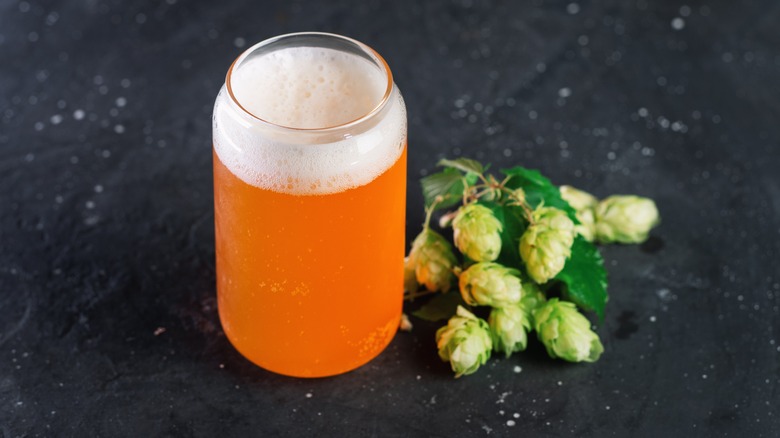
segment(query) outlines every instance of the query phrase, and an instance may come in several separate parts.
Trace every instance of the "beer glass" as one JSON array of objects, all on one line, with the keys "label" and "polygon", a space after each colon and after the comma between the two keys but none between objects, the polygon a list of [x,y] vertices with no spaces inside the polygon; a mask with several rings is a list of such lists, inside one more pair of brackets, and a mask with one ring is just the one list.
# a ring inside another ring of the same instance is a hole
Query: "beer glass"
[{"label": "beer glass", "polygon": [[225,335],[241,354],[261,367],[277,373],[301,377],[329,376],[352,370],[374,358],[387,346],[397,329],[402,308],[406,173],[406,109],[400,92],[394,84],[389,66],[377,52],[356,40],[323,32],[282,35],[256,44],[236,59],[216,100],[213,117],[213,155],[218,309]]}]

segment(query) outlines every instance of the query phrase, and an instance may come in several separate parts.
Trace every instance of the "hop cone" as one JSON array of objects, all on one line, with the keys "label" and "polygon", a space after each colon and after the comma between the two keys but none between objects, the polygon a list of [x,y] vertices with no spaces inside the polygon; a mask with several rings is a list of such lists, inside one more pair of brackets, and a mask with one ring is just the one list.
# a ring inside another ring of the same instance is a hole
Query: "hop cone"
[{"label": "hop cone", "polygon": [[430,291],[438,291],[447,292],[451,287],[455,278],[452,270],[457,262],[451,245],[444,237],[429,228],[425,228],[414,240],[406,265],[414,268],[416,280]]},{"label": "hop cone", "polygon": [[595,207],[598,203],[598,199],[592,195],[586,192],[567,185],[560,186],[560,193],[562,198],[573,208],[578,211]]},{"label": "hop cone", "polygon": [[477,261],[493,261],[498,257],[501,249],[501,238],[500,233],[503,229],[501,222],[496,219],[491,210],[484,206],[474,203],[461,207],[453,221],[454,237],[455,244],[460,251],[472,260]]},{"label": "hop cone", "polygon": [[481,262],[471,266],[460,275],[459,284],[461,294],[465,302],[470,305],[483,305],[495,307],[499,307],[519,302],[522,295],[522,284],[517,270],[507,268],[499,264],[490,262]]},{"label": "hop cone", "polygon": [[531,281],[524,281],[522,287],[522,297],[520,301],[521,307],[527,312],[529,319],[532,319],[533,313],[536,309],[546,302],[545,294],[538,288],[540,287]]},{"label": "hop cone", "polygon": [[462,307],[458,306],[456,315],[450,318],[447,325],[437,330],[436,339],[439,355],[443,361],[449,361],[453,370],[456,374],[455,378],[473,373],[490,358],[492,342],[488,325],[484,320],[480,319]]},{"label": "hop cone", "polygon": [[549,207],[538,207],[533,214],[534,224],[528,227],[520,239],[520,254],[526,265],[527,270],[531,278],[539,284],[544,283],[559,273],[563,268],[567,259],[570,255],[575,234],[573,221],[560,209]]},{"label": "hop cone", "polygon": [[488,321],[491,332],[493,347],[496,351],[505,353],[508,358],[513,352],[526,350],[527,342],[527,332],[530,331],[532,326],[531,321],[524,309],[518,304],[498,308],[494,308],[491,312]]},{"label": "hop cone", "polygon": [[596,240],[605,243],[615,242],[626,243],[640,243],[646,240],[650,230],[661,222],[656,205],[652,199],[629,195],[615,195],[607,198],[600,202],[595,210],[596,229]]},{"label": "hop cone", "polygon": [[419,288],[419,284],[416,277],[416,271],[415,266],[412,262],[410,257],[406,257],[404,261],[404,290],[408,292],[416,292]]},{"label": "hop cone", "polygon": [[562,198],[570,204],[570,206],[576,210],[576,216],[580,223],[575,226],[575,230],[588,241],[593,242],[595,235],[595,218],[594,209],[598,203],[597,198],[586,192],[577,189],[573,187],[564,185],[560,187],[560,191]]},{"label": "hop cone", "polygon": [[573,303],[560,301],[555,297],[534,311],[534,328],[540,341],[544,344],[550,357],[563,359],[572,362],[593,362],[597,360],[603,351],[603,347],[596,333],[591,330],[589,321],[578,311]]}]

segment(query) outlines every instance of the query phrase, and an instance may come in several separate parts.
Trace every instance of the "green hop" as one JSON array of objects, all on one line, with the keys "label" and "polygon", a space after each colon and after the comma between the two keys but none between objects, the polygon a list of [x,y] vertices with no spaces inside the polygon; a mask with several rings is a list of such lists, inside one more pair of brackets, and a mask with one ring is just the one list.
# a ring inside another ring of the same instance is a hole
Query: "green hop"
[{"label": "green hop", "polygon": [[652,199],[629,195],[615,195],[607,198],[600,202],[595,210],[596,229],[596,240],[605,243],[615,242],[626,243],[640,243],[646,240],[651,229],[660,223],[659,211]]},{"label": "green hop", "polygon": [[470,305],[483,305],[497,307],[517,303],[522,295],[522,285],[519,276],[519,271],[505,267],[499,264],[491,262],[481,262],[473,265],[460,274],[459,285],[461,294],[465,302]]},{"label": "green hop", "polygon": [[527,334],[532,329],[533,311],[545,302],[545,297],[536,284],[530,281],[522,281],[522,298],[518,303],[504,307],[494,308],[491,312],[488,320],[491,331],[494,349],[505,353],[508,358],[513,352],[526,350],[527,342]]},{"label": "green hop", "polygon": [[493,347],[496,351],[504,352],[507,358],[514,352],[526,350],[527,342],[527,332],[531,330],[532,325],[529,316],[519,303],[504,307],[493,308],[489,316],[488,322],[490,327]]},{"label": "green hop", "polygon": [[521,306],[528,314],[529,318],[532,318],[533,312],[537,308],[546,302],[545,294],[540,289],[538,285],[531,281],[523,281],[522,290],[522,297],[520,301]]},{"label": "green hop", "polygon": [[517,188],[512,191],[512,193],[511,198],[518,204],[524,204],[526,201],[526,195],[525,191],[521,188]]},{"label": "green hop", "polygon": [[501,238],[500,233],[503,229],[502,224],[487,207],[473,203],[460,208],[452,223],[454,231],[454,238],[455,244],[460,251],[472,260],[479,262],[484,261],[493,261],[498,257],[501,249]]},{"label": "green hop", "polygon": [[533,224],[529,226],[520,239],[520,254],[526,265],[528,273],[533,280],[540,284],[544,283],[559,273],[563,268],[570,254],[575,235],[574,224],[564,211],[551,207],[538,207],[533,213]]},{"label": "green hop", "polygon": [[597,360],[603,351],[603,347],[596,333],[591,330],[589,321],[578,311],[573,303],[552,298],[543,305],[534,311],[534,328],[537,332],[538,338],[545,346],[550,357],[563,359],[572,362],[593,362]]},{"label": "green hop", "polygon": [[595,235],[595,218],[594,209],[599,202],[593,195],[570,186],[565,185],[560,187],[560,193],[562,198],[570,204],[570,206],[576,210],[576,216],[580,223],[575,226],[575,230],[588,241],[593,242]]},{"label": "green hop", "polygon": [[456,378],[464,375],[468,375],[473,373],[490,358],[492,343],[488,324],[483,320],[477,317],[463,307],[458,306],[455,316],[450,318],[447,325],[438,329],[436,333],[436,339],[439,356],[443,361],[449,361],[453,370],[456,374]]},{"label": "green hop", "polygon": [[411,257],[406,257],[404,261],[404,290],[408,292],[416,292],[419,288],[419,284],[416,277],[416,270],[414,265],[411,261]]},{"label": "green hop", "polygon": [[429,290],[447,292],[453,284],[455,277],[452,271],[457,262],[451,244],[440,234],[426,227],[415,239],[412,245],[407,264],[414,267],[416,281],[424,285]]},{"label": "green hop", "polygon": [[560,186],[560,193],[562,198],[573,208],[578,211],[585,209],[594,208],[598,203],[598,199],[592,195],[586,192],[567,185]]}]

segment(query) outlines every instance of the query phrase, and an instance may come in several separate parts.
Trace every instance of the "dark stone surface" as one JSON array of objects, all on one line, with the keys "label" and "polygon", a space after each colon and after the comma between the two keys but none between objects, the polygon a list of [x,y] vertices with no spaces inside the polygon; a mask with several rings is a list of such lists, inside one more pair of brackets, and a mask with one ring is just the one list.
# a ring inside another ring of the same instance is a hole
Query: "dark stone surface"
[{"label": "dark stone surface", "polygon": [[[572,436],[777,436],[780,351],[779,301],[780,127],[780,4],[770,0],[748,2],[716,1],[508,2],[320,2],[158,1],[10,1],[0,5],[0,436]],[[299,380],[272,375],[246,362],[224,339],[215,310],[210,118],[213,101],[231,61],[249,44],[280,33],[316,29],[346,34],[370,44],[386,57],[406,98],[410,117],[409,236],[417,232],[423,216],[417,179],[431,170],[437,157],[467,155],[505,167],[517,163],[541,169],[556,182],[576,185],[602,196],[620,191],[656,198],[665,221],[646,245],[604,247],[611,283],[607,318],[598,330],[607,350],[597,365],[572,365],[550,360],[535,342],[526,353],[492,361],[475,375],[455,381],[433,347],[434,325],[417,321],[413,333],[401,333],[378,359],[357,371],[331,379]]]}]

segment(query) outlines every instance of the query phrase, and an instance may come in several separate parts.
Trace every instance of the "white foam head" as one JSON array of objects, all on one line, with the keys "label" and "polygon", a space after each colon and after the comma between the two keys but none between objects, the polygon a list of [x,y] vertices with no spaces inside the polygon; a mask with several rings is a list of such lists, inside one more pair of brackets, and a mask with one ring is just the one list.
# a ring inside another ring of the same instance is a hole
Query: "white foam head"
[{"label": "white foam head", "polygon": [[381,106],[388,84],[388,74],[383,67],[356,54],[320,47],[286,47],[239,61],[232,71],[230,84],[236,104],[224,86],[215,104],[213,125],[214,147],[218,157],[235,175],[251,185],[279,192],[300,195],[336,193],[369,183],[395,163],[403,151],[406,141],[406,114],[402,97],[394,85],[385,105]]}]

